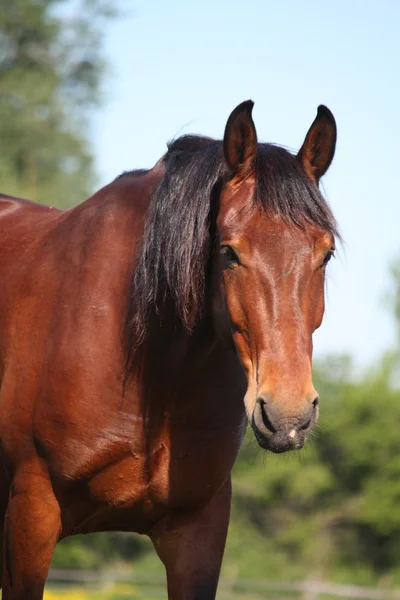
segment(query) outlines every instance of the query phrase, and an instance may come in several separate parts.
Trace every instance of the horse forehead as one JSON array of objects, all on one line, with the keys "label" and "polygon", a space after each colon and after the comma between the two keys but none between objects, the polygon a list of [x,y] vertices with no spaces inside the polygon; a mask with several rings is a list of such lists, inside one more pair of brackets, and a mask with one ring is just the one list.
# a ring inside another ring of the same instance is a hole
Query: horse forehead
[{"label": "horse forehead", "polygon": [[294,251],[304,248],[310,248],[313,243],[313,236],[310,232],[284,220],[278,216],[264,216],[264,218],[253,218],[251,223],[248,223],[248,228],[253,234],[252,236],[255,243],[265,246],[271,250],[275,250],[280,254],[282,250],[287,251],[291,250]]},{"label": "horse forehead", "polygon": [[266,251],[279,255],[292,251],[311,250],[318,236],[313,228],[301,228],[277,215],[270,215],[255,205],[244,207],[233,214],[227,215],[224,225],[224,231],[230,239],[238,241],[243,250],[253,252],[262,252]]},{"label": "horse forehead", "polygon": [[316,247],[329,247],[333,242],[333,237],[331,233],[326,231],[299,215],[297,216],[302,222],[301,226],[290,218],[264,208],[254,201],[252,190],[253,184],[249,181],[236,190],[225,190],[222,195],[222,199],[217,219],[217,225],[221,237],[237,242],[245,249],[262,252],[267,251],[274,253],[278,256],[287,255],[290,251],[305,254],[309,254]]},{"label": "horse forehead", "polygon": [[313,250],[313,245],[311,240],[301,231],[296,231],[292,228],[284,227],[271,227],[255,237],[253,241],[251,254],[254,259],[253,266],[258,266],[262,272],[266,274],[274,280],[282,277],[291,281],[290,275],[306,273],[310,264],[310,260]]}]

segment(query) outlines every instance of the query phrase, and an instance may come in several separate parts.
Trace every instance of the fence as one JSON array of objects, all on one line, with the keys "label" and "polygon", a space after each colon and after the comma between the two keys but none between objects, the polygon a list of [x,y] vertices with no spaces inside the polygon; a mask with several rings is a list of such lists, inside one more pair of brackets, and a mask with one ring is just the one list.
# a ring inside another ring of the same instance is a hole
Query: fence
[{"label": "fence", "polygon": [[[238,579],[233,580],[221,579],[218,590],[218,600],[279,600],[320,600],[329,598],[371,600],[400,600],[400,590],[344,585],[311,580],[299,582],[279,582]],[[91,594],[95,594],[95,598],[122,600],[135,597],[139,600],[151,600],[159,598],[166,598],[166,583],[164,578],[108,572],[104,573],[78,570],[65,570],[51,569],[46,590],[56,593],[60,591],[60,598],[73,597],[69,592],[75,588],[86,592],[87,598],[91,598]],[[82,592],[79,597],[86,597]]]}]

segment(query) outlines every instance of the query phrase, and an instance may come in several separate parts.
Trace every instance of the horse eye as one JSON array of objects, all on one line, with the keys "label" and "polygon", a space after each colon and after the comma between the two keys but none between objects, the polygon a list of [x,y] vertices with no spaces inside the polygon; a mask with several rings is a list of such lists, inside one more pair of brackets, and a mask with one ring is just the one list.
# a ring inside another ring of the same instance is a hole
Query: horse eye
[{"label": "horse eye", "polygon": [[329,261],[334,255],[334,249],[330,249],[325,256],[322,264],[321,267],[323,267],[327,265]]},{"label": "horse eye", "polygon": [[221,254],[223,254],[226,258],[229,267],[232,268],[236,266],[240,265],[240,260],[235,250],[230,246],[226,245],[227,246],[222,246],[221,250]]}]

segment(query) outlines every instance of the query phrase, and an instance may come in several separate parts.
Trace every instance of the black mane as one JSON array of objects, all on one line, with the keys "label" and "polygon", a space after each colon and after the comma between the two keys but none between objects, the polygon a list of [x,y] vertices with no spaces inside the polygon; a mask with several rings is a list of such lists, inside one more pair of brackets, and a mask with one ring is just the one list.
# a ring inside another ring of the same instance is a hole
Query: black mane
[{"label": "black mane", "polygon": [[[226,171],[221,141],[199,136],[182,136],[171,143],[163,159],[165,174],[152,198],[147,218],[140,255],[133,279],[127,325],[129,355],[145,340],[154,317],[160,323],[167,311],[170,318],[190,332],[199,319],[204,308],[208,264],[213,245],[212,235],[213,221],[212,208],[217,201],[217,193]],[[330,208],[315,185],[309,180],[296,157],[283,148],[272,144],[259,144],[256,160],[256,190],[254,202],[270,214],[278,215],[288,222],[303,228],[308,221],[340,238],[337,225]]]},{"label": "black mane", "polygon": [[150,171],[147,169],[134,169],[136,170],[131,170],[122,172],[121,174],[116,177],[114,181],[116,181],[122,178],[124,178],[128,176],[141,176],[146,174]]}]

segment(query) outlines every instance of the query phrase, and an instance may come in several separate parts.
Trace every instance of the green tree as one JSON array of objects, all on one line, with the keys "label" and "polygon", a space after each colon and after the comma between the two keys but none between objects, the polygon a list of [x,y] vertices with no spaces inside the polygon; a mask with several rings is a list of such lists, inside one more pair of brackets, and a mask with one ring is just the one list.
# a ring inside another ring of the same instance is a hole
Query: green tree
[{"label": "green tree", "polygon": [[88,116],[101,98],[100,86],[105,67],[102,51],[102,44],[105,22],[115,15],[111,7],[116,3],[106,0],[0,0],[0,170],[1,190],[6,193],[23,196],[58,206],[66,206],[84,199],[92,190],[95,178],[91,151],[88,140]]},{"label": "green tree", "polygon": [[393,299],[393,305],[394,315],[396,323],[398,336],[398,341],[400,346],[400,261],[399,259],[391,264],[391,273],[393,281],[394,286]]}]

